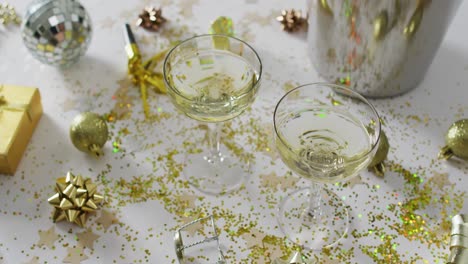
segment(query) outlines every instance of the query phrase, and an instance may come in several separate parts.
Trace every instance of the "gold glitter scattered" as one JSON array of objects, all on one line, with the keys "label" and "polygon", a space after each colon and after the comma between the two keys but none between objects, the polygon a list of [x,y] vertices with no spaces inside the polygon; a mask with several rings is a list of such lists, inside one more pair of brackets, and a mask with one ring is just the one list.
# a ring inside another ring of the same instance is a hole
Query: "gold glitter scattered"
[{"label": "gold glitter scattered", "polygon": [[46,231],[39,230],[38,232],[39,234],[40,239],[39,240],[36,244],[39,246],[45,245],[51,249],[54,249],[54,244],[60,237],[55,231],[55,226],[52,226],[51,228]]},{"label": "gold glitter scattered", "polygon": [[88,259],[88,256],[82,251],[85,250],[81,247],[79,246],[75,246],[73,247],[68,247],[67,250],[67,256],[63,259],[63,263],[80,264],[81,262],[82,261]]},{"label": "gold glitter scattered", "polygon": [[29,261],[21,263],[24,264],[39,264],[41,263],[39,257],[37,256],[33,256]]},{"label": "gold glitter scattered", "polygon": [[85,231],[77,234],[78,242],[78,244],[82,246],[90,249],[94,249],[94,244],[95,240],[99,238],[100,236],[94,233],[92,230],[88,229]]},{"label": "gold glitter scattered", "polygon": [[102,211],[101,209],[101,214],[99,218],[96,221],[96,223],[101,224],[106,232],[108,229],[111,225],[119,223],[118,219],[116,217],[114,212],[110,212],[104,209]]}]

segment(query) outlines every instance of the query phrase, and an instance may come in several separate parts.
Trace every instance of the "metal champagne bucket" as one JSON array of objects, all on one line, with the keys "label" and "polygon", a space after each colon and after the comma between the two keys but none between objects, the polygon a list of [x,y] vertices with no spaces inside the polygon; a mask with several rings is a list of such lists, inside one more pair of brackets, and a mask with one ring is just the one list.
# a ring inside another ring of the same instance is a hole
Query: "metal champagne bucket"
[{"label": "metal champagne bucket", "polygon": [[429,67],[438,48],[462,0],[308,0],[309,27],[308,32],[308,49],[311,60],[319,74],[330,82],[340,83],[346,85],[368,97],[385,97],[397,95],[409,91],[420,83]]}]

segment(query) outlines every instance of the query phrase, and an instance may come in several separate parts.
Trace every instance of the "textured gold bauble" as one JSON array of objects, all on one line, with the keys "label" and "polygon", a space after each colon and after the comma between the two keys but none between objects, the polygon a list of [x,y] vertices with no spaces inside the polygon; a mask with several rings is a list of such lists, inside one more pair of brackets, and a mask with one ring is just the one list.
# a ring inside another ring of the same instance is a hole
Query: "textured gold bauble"
[{"label": "textured gold bauble", "polygon": [[453,156],[456,156],[462,159],[468,160],[468,119],[463,119],[455,122],[451,126],[447,132],[445,138],[446,142],[446,146],[442,148],[439,154],[439,158],[443,159],[447,159]]},{"label": "textured gold bauble", "polygon": [[108,130],[107,125],[105,121],[100,115],[90,112],[84,112],[77,116],[73,121],[70,127],[70,137],[73,144],[78,150],[92,154],[98,157],[103,156],[102,148],[106,142],[108,138]]}]

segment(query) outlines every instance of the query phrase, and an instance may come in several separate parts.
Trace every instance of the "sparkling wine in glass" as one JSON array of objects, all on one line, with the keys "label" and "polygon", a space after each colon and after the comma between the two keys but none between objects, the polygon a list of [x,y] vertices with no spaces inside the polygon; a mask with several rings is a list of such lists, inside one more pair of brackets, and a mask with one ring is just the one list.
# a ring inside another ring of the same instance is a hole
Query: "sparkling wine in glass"
[{"label": "sparkling wine in glass", "polygon": [[318,250],[335,245],[347,232],[349,221],[348,211],[338,196],[322,186],[325,184],[348,180],[368,165],[374,156],[378,146],[380,131],[379,116],[371,104],[362,96],[348,88],[326,83],[317,83],[300,86],[294,89],[283,96],[275,108],[274,123],[276,135],[276,146],[284,163],[293,171],[304,178],[310,180],[311,186],[299,189],[288,195],[281,203],[278,218],[282,230],[289,239],[295,243],[312,250]]},{"label": "sparkling wine in glass", "polygon": [[175,47],[168,53],[163,68],[166,85],[170,96],[175,106],[189,117],[196,120],[207,123],[210,129],[208,139],[208,145],[202,153],[186,154],[183,174],[189,182],[198,189],[207,193],[216,194],[228,192],[240,187],[244,180],[249,168],[248,162],[239,160],[243,153],[233,153],[220,143],[220,131],[222,122],[237,117],[247,109],[253,102],[257,94],[262,72],[262,65],[259,57],[253,48],[243,41],[233,37],[222,35],[202,35],[184,41]]}]

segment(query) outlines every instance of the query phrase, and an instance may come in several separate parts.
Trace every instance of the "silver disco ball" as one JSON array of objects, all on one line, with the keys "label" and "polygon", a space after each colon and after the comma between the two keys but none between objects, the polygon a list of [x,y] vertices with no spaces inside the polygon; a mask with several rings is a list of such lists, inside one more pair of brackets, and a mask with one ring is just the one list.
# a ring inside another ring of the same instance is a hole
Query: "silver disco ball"
[{"label": "silver disco ball", "polygon": [[92,33],[91,22],[89,15],[82,5],[78,1],[72,0],[36,0],[31,3],[28,8],[24,17],[22,27],[22,35],[24,43],[33,56],[43,63],[56,66],[67,66],[76,62],[86,51],[90,42]]}]

